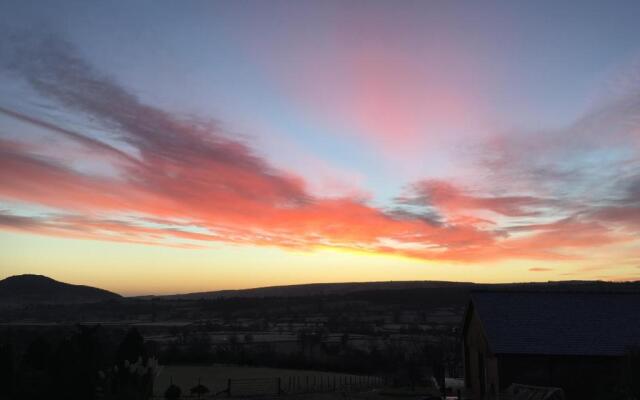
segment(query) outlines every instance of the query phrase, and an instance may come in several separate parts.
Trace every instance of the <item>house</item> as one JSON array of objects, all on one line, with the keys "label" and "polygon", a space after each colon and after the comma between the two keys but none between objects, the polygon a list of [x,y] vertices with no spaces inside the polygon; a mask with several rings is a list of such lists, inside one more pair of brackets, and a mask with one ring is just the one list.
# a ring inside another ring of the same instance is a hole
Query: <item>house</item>
[{"label": "house", "polygon": [[505,291],[501,292],[473,292],[466,311],[462,335],[465,376],[465,386],[474,399],[497,399],[506,388],[515,383],[520,384],[562,388],[568,399],[604,398],[601,394],[616,391],[634,379],[640,380],[640,376],[630,376],[630,359],[637,363],[637,358],[631,358],[631,350],[636,346],[640,346],[640,293],[564,292],[526,292]]}]

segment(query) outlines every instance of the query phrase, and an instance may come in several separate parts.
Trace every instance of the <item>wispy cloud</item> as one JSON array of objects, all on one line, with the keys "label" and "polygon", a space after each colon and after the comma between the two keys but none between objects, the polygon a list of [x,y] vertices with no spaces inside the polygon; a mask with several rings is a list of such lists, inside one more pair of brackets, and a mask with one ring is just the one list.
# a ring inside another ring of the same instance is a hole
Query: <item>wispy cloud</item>
[{"label": "wispy cloud", "polygon": [[429,205],[441,210],[452,213],[471,210],[486,210],[507,216],[533,216],[539,214],[538,208],[544,207],[553,203],[550,199],[537,198],[532,196],[488,196],[469,193],[449,182],[438,180],[424,180],[411,185],[409,194],[398,198],[399,203],[418,205]]},{"label": "wispy cloud", "polygon": [[[626,185],[618,199],[595,199],[593,203],[576,205],[571,197],[531,190],[527,193],[501,192],[467,188],[448,181],[427,179],[414,183],[388,207],[375,206],[359,197],[323,197],[311,193],[303,177],[277,168],[256,153],[249,142],[227,133],[219,122],[185,118],[147,103],[89,64],[66,42],[52,36],[45,38],[29,38],[18,44],[8,66],[43,96],[59,105],[64,112],[82,115],[100,125],[107,137],[81,127],[69,128],[61,122],[2,107],[3,114],[41,128],[105,159],[118,173],[106,176],[82,171],[72,165],[72,160],[53,156],[27,140],[0,139],[0,198],[56,208],[58,213],[51,215],[28,216],[14,210],[0,213],[0,225],[5,229],[35,232],[40,234],[176,246],[203,246],[209,241],[300,249],[311,249],[325,246],[400,255],[422,259],[470,262],[513,258],[552,259],[581,258],[581,253],[574,250],[633,240],[640,226],[638,207],[638,175],[620,178],[616,186]],[[526,165],[499,153],[502,171],[514,174]],[[552,174],[561,174],[554,166]],[[519,145],[509,143],[511,150]]]}]

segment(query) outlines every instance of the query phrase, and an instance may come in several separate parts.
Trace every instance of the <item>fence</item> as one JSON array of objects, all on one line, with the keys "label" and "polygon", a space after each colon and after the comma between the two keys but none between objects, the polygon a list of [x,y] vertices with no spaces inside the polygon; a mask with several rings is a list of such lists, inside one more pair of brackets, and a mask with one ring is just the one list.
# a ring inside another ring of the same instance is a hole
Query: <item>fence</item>
[{"label": "fence", "polygon": [[273,378],[228,379],[224,390],[208,394],[201,397],[189,396],[183,392],[183,398],[198,398],[205,399],[231,397],[276,396],[291,394],[334,392],[357,392],[384,386],[386,382],[383,378],[372,376],[340,375],[307,375],[303,376],[289,376]]},{"label": "fence", "polygon": [[310,393],[333,392],[333,391],[348,392],[359,391],[379,387],[384,385],[384,379],[372,376],[343,376],[307,375],[305,376],[290,376],[282,378],[246,379],[232,379],[228,380],[227,392],[226,395],[230,397],[268,394],[273,395],[289,394]]}]

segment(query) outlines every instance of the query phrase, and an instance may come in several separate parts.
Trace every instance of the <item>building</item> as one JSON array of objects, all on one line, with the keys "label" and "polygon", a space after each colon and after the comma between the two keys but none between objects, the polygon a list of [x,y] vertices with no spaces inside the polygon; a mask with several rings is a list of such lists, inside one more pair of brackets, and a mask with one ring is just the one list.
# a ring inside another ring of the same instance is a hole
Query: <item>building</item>
[{"label": "building", "polygon": [[640,382],[640,376],[630,368],[631,360],[637,367],[637,356],[632,356],[635,346],[640,346],[640,293],[564,292],[525,292],[506,291],[502,292],[473,292],[465,314],[463,333],[463,350],[465,374],[465,386],[475,400],[499,398],[501,393],[513,383],[563,388],[568,399],[606,398],[601,394],[619,390],[635,378]]}]

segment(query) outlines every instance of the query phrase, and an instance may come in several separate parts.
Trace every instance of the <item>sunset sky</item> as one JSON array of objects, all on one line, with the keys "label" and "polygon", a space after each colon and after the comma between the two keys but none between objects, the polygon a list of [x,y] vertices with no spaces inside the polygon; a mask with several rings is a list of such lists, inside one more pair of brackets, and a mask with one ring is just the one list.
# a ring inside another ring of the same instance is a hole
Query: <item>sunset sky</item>
[{"label": "sunset sky", "polygon": [[590,279],[640,280],[640,1],[501,1],[237,1],[33,2],[16,0],[0,2],[0,277],[34,272],[65,281],[97,286],[123,294],[174,293],[312,282],[431,280],[494,282]]}]

